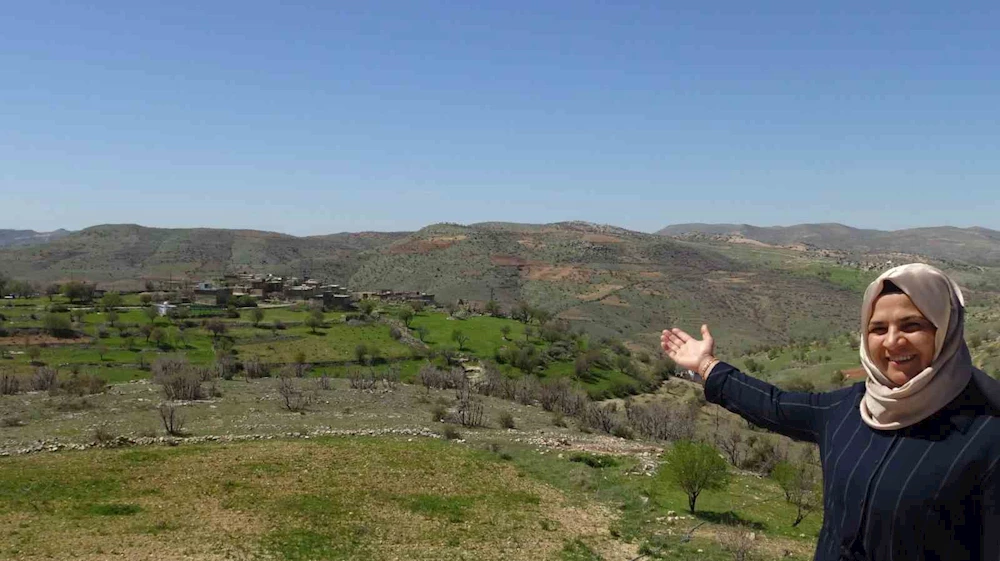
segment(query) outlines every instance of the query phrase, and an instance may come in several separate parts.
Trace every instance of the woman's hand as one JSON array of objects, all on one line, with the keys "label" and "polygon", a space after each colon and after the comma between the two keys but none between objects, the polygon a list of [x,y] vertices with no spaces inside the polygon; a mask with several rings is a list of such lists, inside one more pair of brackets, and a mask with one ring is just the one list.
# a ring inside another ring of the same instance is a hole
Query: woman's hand
[{"label": "woman's hand", "polygon": [[668,357],[681,367],[705,375],[698,370],[713,359],[714,341],[706,325],[701,325],[701,331],[703,339],[699,341],[679,328],[664,330],[661,335],[661,346]]}]

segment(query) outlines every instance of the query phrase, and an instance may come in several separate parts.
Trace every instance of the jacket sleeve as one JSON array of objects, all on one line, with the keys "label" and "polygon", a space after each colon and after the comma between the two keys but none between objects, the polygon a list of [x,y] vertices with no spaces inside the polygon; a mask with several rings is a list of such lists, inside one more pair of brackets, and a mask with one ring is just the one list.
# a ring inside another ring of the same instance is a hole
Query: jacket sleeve
[{"label": "jacket sleeve", "polygon": [[705,383],[705,394],[707,401],[720,405],[754,424],[794,439],[818,443],[829,411],[855,393],[852,387],[826,393],[787,392],[767,383],[744,374],[731,365],[721,361],[712,370]]}]

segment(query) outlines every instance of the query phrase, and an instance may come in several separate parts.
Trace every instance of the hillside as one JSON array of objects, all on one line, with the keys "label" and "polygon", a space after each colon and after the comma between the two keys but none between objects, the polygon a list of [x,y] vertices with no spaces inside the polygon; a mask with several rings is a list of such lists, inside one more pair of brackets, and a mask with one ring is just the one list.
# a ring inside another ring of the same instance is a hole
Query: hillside
[{"label": "hillside", "polygon": [[690,327],[704,320],[717,327],[719,334],[735,345],[783,341],[791,335],[815,336],[853,326],[856,295],[851,290],[828,280],[748,265],[708,248],[614,227],[573,222],[544,225],[528,225],[489,223],[466,226],[433,225],[373,252],[351,279],[351,286],[387,287],[434,292],[442,302],[459,298],[485,301],[492,297],[506,304],[521,300],[548,310],[595,335],[621,335],[655,345],[658,329],[674,323]]},{"label": "hillside", "polygon": [[749,225],[723,224],[681,224],[669,226],[658,231],[660,235],[690,239],[696,239],[708,237],[739,242],[749,240],[775,246],[794,246],[800,244],[810,248],[836,250],[860,255],[897,253],[922,256],[935,259],[989,265],[1000,265],[1000,232],[983,228],[930,227],[889,231],[854,228],[839,224],[803,224],[785,227],[758,227]]},{"label": "hillside", "polygon": [[[40,245],[0,248],[0,271],[11,277],[47,282],[72,278],[92,280],[110,288],[135,288],[147,279],[202,279],[237,270],[315,276],[361,290],[385,288],[431,292],[443,303],[460,299],[481,305],[492,297],[506,307],[522,301],[549,311],[596,336],[618,336],[655,346],[657,330],[674,323],[694,329],[702,320],[713,326],[718,336],[735,349],[821,336],[855,327],[854,311],[862,288],[885,262],[874,258],[913,259],[901,251],[937,249],[950,257],[942,264],[957,274],[964,285],[996,290],[998,275],[983,276],[982,267],[963,266],[962,256],[1000,256],[1000,243],[991,240],[1000,234],[988,230],[935,228],[894,232],[855,229],[839,225],[807,225],[785,228],[759,228],[727,225],[693,226],[714,233],[681,235],[685,226],[667,228],[681,237],[641,233],[616,227],[577,222],[539,225],[494,222],[468,225],[436,224],[412,233],[350,233],[305,237],[249,230],[148,228],[134,225],[98,225]],[[841,265],[851,260],[875,262],[871,271]],[[960,248],[944,252],[949,242]],[[923,247],[911,240],[927,239]],[[811,249],[821,247],[861,249]]]},{"label": "hillside", "polygon": [[71,233],[69,231],[62,229],[50,232],[38,232],[31,230],[0,229],[0,247],[23,246],[44,243],[63,237]]},{"label": "hillside", "polygon": [[0,267],[11,277],[40,281],[57,281],[72,278],[85,279],[111,286],[126,287],[137,286],[145,279],[186,278],[196,280],[228,272],[246,270],[298,275],[306,274],[345,282],[359,266],[359,253],[398,239],[402,234],[384,233],[335,234],[323,236],[299,237],[276,233],[249,230],[149,228],[135,225],[101,225],[75,232],[45,244],[0,249]]}]

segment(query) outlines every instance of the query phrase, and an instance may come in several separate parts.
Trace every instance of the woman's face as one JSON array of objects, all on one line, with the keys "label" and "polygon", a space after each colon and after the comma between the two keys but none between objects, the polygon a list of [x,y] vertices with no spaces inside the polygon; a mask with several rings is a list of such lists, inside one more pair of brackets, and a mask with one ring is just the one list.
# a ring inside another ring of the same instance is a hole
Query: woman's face
[{"label": "woman's face", "polygon": [[871,358],[879,369],[890,380],[899,387],[928,367],[934,359],[936,326],[927,320],[906,294],[884,294],[876,300],[871,318],[867,327],[867,348]]}]

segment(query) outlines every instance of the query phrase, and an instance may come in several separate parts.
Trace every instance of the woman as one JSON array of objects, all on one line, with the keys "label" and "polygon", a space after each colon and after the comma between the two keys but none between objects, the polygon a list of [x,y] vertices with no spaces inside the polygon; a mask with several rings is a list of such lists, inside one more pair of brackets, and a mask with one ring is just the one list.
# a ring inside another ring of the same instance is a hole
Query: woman
[{"label": "woman", "polygon": [[973,367],[964,338],[964,300],[959,287],[935,267],[910,263],[884,272],[866,289],[862,307],[860,356],[868,380],[830,393],[789,393],[744,374],[713,356],[714,341],[704,325],[701,341],[676,328],[662,332],[661,343],[665,353],[680,366],[696,372],[704,382],[706,398],[771,431],[818,444],[824,477],[824,519],[815,554],[815,560],[861,559],[872,560],[1000,560],[1000,419],[1000,384]]}]

